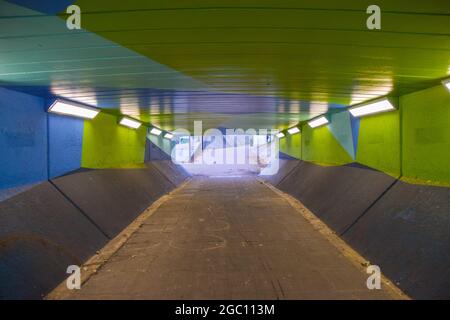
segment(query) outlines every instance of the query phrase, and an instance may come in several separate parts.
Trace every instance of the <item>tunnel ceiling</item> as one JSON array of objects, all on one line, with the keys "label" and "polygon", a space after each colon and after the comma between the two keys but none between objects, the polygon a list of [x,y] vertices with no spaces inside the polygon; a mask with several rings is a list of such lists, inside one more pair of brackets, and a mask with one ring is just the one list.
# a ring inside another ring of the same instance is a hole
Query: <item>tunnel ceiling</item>
[{"label": "tunnel ceiling", "polygon": [[117,114],[127,114],[170,130],[179,127],[191,128],[193,120],[204,120],[204,127],[286,127],[328,111],[334,111],[351,104],[388,94],[400,95],[435,85],[450,74],[450,1],[377,1],[382,11],[382,31],[371,31],[366,28],[366,8],[372,1],[229,0],[115,1],[75,0],[81,9],[83,30],[67,30],[63,8],[73,1],[49,1],[13,0],[0,2],[0,85],[43,96],[58,96],[95,105]]}]

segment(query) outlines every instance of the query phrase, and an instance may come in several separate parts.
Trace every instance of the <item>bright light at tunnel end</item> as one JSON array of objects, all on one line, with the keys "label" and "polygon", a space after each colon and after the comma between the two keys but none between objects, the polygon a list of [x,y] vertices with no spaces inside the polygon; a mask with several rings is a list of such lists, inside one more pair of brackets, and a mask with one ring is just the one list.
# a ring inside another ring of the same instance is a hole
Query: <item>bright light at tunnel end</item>
[{"label": "bright light at tunnel end", "polygon": [[162,131],[162,130],[159,129],[154,127],[154,128],[151,129],[150,133],[156,136],[157,136],[161,135]]},{"label": "bright light at tunnel end", "polygon": [[329,123],[328,119],[324,116],[321,116],[308,122],[308,125],[312,128],[316,128],[325,125]]},{"label": "bright light at tunnel end", "polygon": [[392,103],[390,102],[388,98],[382,98],[382,99],[375,101],[365,103],[353,106],[349,108],[349,112],[355,117],[359,117],[369,115],[396,110],[396,109]]},{"label": "bright light at tunnel end", "polygon": [[296,134],[300,132],[300,129],[297,127],[293,127],[289,129],[288,128],[288,132],[291,136],[292,135]]},{"label": "bright light at tunnel end", "polygon": [[[226,130],[220,130],[214,127],[203,131],[203,125],[201,119],[194,121],[194,131],[192,134],[189,130],[182,128],[177,128],[175,132],[171,132],[158,129],[163,135],[172,134],[176,139],[170,152],[172,162],[180,165],[187,166],[188,170],[198,170],[204,174],[208,175],[209,169],[205,166],[216,166],[222,171],[221,165],[227,165],[227,171],[234,168],[248,172],[256,173],[261,176],[267,176],[277,174],[279,167],[279,145],[277,137],[283,137],[285,133],[274,128],[269,129],[261,128],[257,129],[253,128],[247,128],[246,130],[239,128],[226,128]],[[151,139],[150,134],[147,139]]]},{"label": "bright light at tunnel end", "polygon": [[133,129],[138,129],[141,125],[142,124],[138,121],[125,117],[124,117],[120,120],[119,124]]},{"label": "bright light at tunnel end", "polygon": [[61,115],[72,116],[81,118],[92,119],[96,117],[100,111],[99,109],[72,102],[67,101],[58,99],[49,107],[48,112],[53,113]]}]

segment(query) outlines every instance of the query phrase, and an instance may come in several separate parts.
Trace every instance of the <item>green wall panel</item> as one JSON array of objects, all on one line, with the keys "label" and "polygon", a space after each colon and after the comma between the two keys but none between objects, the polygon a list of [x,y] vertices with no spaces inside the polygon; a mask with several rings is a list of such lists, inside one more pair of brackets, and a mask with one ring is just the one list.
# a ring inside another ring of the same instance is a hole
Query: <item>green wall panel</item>
[{"label": "green wall panel", "polygon": [[280,139],[279,142],[280,151],[292,157],[299,159],[301,159],[301,135],[299,132],[298,134],[292,135],[288,135],[284,138]]},{"label": "green wall panel", "polygon": [[312,129],[307,125],[302,126],[303,148],[302,153],[303,160],[309,161],[324,165],[340,165],[353,162],[352,158],[345,150],[332,134],[327,126]]},{"label": "green wall panel", "polygon": [[403,174],[405,179],[411,182],[442,185],[450,185],[450,93],[442,86],[437,86],[428,89],[403,96],[400,99],[403,115]]},{"label": "green wall panel", "polygon": [[360,163],[375,169],[379,170],[396,177],[400,176],[400,111],[395,111],[361,118],[360,123],[356,160]]},{"label": "green wall panel", "polygon": [[143,126],[137,130],[131,129],[118,125],[116,117],[108,114],[101,113],[94,119],[89,121],[85,121],[82,154],[82,167],[89,168],[127,167],[133,167],[144,162],[144,158],[146,133],[146,127]]}]

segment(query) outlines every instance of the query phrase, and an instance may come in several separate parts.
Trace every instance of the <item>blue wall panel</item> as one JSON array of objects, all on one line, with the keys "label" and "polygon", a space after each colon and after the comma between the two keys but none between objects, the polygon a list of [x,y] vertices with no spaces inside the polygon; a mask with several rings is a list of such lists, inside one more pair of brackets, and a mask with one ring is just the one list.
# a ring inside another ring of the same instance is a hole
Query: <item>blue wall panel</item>
[{"label": "blue wall panel", "polygon": [[48,103],[42,98],[11,90],[0,87],[0,189],[4,189],[27,185],[46,180],[80,168],[81,158],[84,121],[79,119],[49,114],[45,111]]},{"label": "blue wall panel", "polygon": [[48,115],[49,127],[48,125],[49,138],[49,172],[50,178],[53,178],[74,170],[79,169],[81,165],[82,141],[83,136],[84,120],[79,119],[50,114]]},{"label": "blue wall panel", "polygon": [[47,115],[44,109],[44,99],[22,93],[0,88],[0,188],[7,188],[25,184],[29,184],[47,179]]}]

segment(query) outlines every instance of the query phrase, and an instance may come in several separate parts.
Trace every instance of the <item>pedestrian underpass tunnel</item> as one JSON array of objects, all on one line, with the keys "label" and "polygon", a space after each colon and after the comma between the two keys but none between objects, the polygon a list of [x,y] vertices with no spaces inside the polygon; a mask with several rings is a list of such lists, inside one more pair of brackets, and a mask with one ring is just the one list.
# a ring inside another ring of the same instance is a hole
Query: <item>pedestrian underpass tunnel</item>
[{"label": "pedestrian underpass tunnel", "polygon": [[[0,2],[0,299],[15,299],[449,299],[450,294],[450,1],[377,1],[377,7],[361,1],[251,0],[227,1],[40,1],[10,0]],[[66,280],[71,265],[81,267],[81,289],[69,290]],[[383,275],[377,288],[377,269]]]}]

